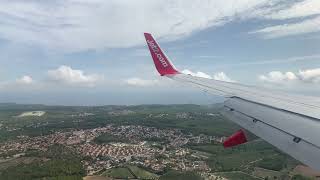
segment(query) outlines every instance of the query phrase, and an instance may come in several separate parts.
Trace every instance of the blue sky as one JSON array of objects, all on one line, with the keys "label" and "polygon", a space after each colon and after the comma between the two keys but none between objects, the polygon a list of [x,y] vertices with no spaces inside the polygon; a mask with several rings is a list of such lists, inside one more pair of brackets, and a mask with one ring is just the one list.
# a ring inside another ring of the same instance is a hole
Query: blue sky
[{"label": "blue sky", "polygon": [[152,33],[170,58],[181,71],[189,71],[199,76],[222,80],[231,81],[287,91],[319,96],[320,72],[320,0],[231,0],[227,1],[217,0],[157,0],[153,1],[143,0],[109,0],[61,0],[41,1],[3,0],[0,7],[0,102],[34,103],[72,105],[132,104],[173,103],[193,103],[206,104],[221,101],[218,97],[206,94],[198,90],[158,77],[143,38],[143,31]]}]

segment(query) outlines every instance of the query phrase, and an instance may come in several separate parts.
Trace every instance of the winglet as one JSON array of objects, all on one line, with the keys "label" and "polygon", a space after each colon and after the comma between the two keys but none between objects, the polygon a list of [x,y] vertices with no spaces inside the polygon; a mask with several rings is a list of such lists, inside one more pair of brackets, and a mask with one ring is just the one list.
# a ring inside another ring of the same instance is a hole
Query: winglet
[{"label": "winglet", "polygon": [[172,63],[169,60],[163,52],[160,47],[154,39],[150,33],[144,33],[145,38],[150,51],[152,57],[156,68],[158,72],[159,72],[161,76],[168,75],[172,75],[180,73],[178,72],[180,71],[176,70]]}]

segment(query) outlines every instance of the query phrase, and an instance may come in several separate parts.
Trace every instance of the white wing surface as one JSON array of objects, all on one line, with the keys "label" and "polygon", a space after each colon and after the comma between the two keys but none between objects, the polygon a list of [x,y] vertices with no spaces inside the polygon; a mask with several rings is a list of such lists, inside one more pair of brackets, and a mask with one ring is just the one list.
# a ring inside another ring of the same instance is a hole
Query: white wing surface
[{"label": "white wing surface", "polygon": [[282,92],[274,91],[267,89],[244,85],[236,83],[232,83],[203,78],[193,76],[180,73],[173,65],[165,55],[149,32],[144,34],[152,57],[155,64],[156,68],[161,75],[183,83],[187,83],[212,93],[226,97],[227,99],[224,103],[222,114],[229,119],[255,134],[289,155],[309,166],[320,171],[320,98],[315,97],[292,95]]}]

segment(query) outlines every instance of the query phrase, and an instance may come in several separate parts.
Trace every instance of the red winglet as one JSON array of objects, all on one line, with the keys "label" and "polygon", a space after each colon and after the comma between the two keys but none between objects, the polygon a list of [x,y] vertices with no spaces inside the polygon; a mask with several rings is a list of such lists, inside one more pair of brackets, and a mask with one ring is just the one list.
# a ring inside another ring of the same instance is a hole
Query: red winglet
[{"label": "red winglet", "polygon": [[245,133],[244,134],[243,130],[240,130],[238,131],[226,139],[223,144],[224,147],[227,148],[242,144],[247,142],[247,139]]},{"label": "red winglet", "polygon": [[152,57],[157,70],[159,72],[161,76],[166,75],[172,75],[180,73],[174,68],[174,67],[167,57],[165,55],[159,46],[150,33],[144,33],[145,38],[147,43]]}]

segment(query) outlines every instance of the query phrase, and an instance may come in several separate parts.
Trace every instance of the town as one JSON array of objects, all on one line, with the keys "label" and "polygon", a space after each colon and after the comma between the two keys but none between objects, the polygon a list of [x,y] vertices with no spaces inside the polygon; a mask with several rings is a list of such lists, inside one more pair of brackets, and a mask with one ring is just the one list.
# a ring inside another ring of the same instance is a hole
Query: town
[{"label": "town", "polygon": [[[6,142],[0,145],[0,155],[12,154],[12,156],[23,156],[27,150],[39,150],[45,152],[51,145],[56,144],[64,145],[87,159],[82,161],[84,167],[88,175],[92,175],[107,169],[121,166],[125,164],[129,164],[141,166],[150,169],[155,172],[161,172],[167,167],[177,170],[181,170],[190,171],[195,170],[199,172],[210,172],[210,168],[204,160],[207,157],[195,151],[190,150],[186,145],[191,144],[207,144],[213,142],[221,143],[226,137],[219,137],[203,135],[184,134],[179,129],[160,129],[152,127],[138,126],[131,125],[127,126],[116,126],[111,124],[104,127],[81,130],[72,130],[65,132],[57,132],[51,135],[34,137],[19,136],[17,140]],[[99,144],[96,140],[103,135],[119,138],[120,143],[115,140]],[[11,158],[10,155],[4,158]],[[14,151],[15,154],[9,153]],[[122,142],[123,139],[127,141]]]}]

